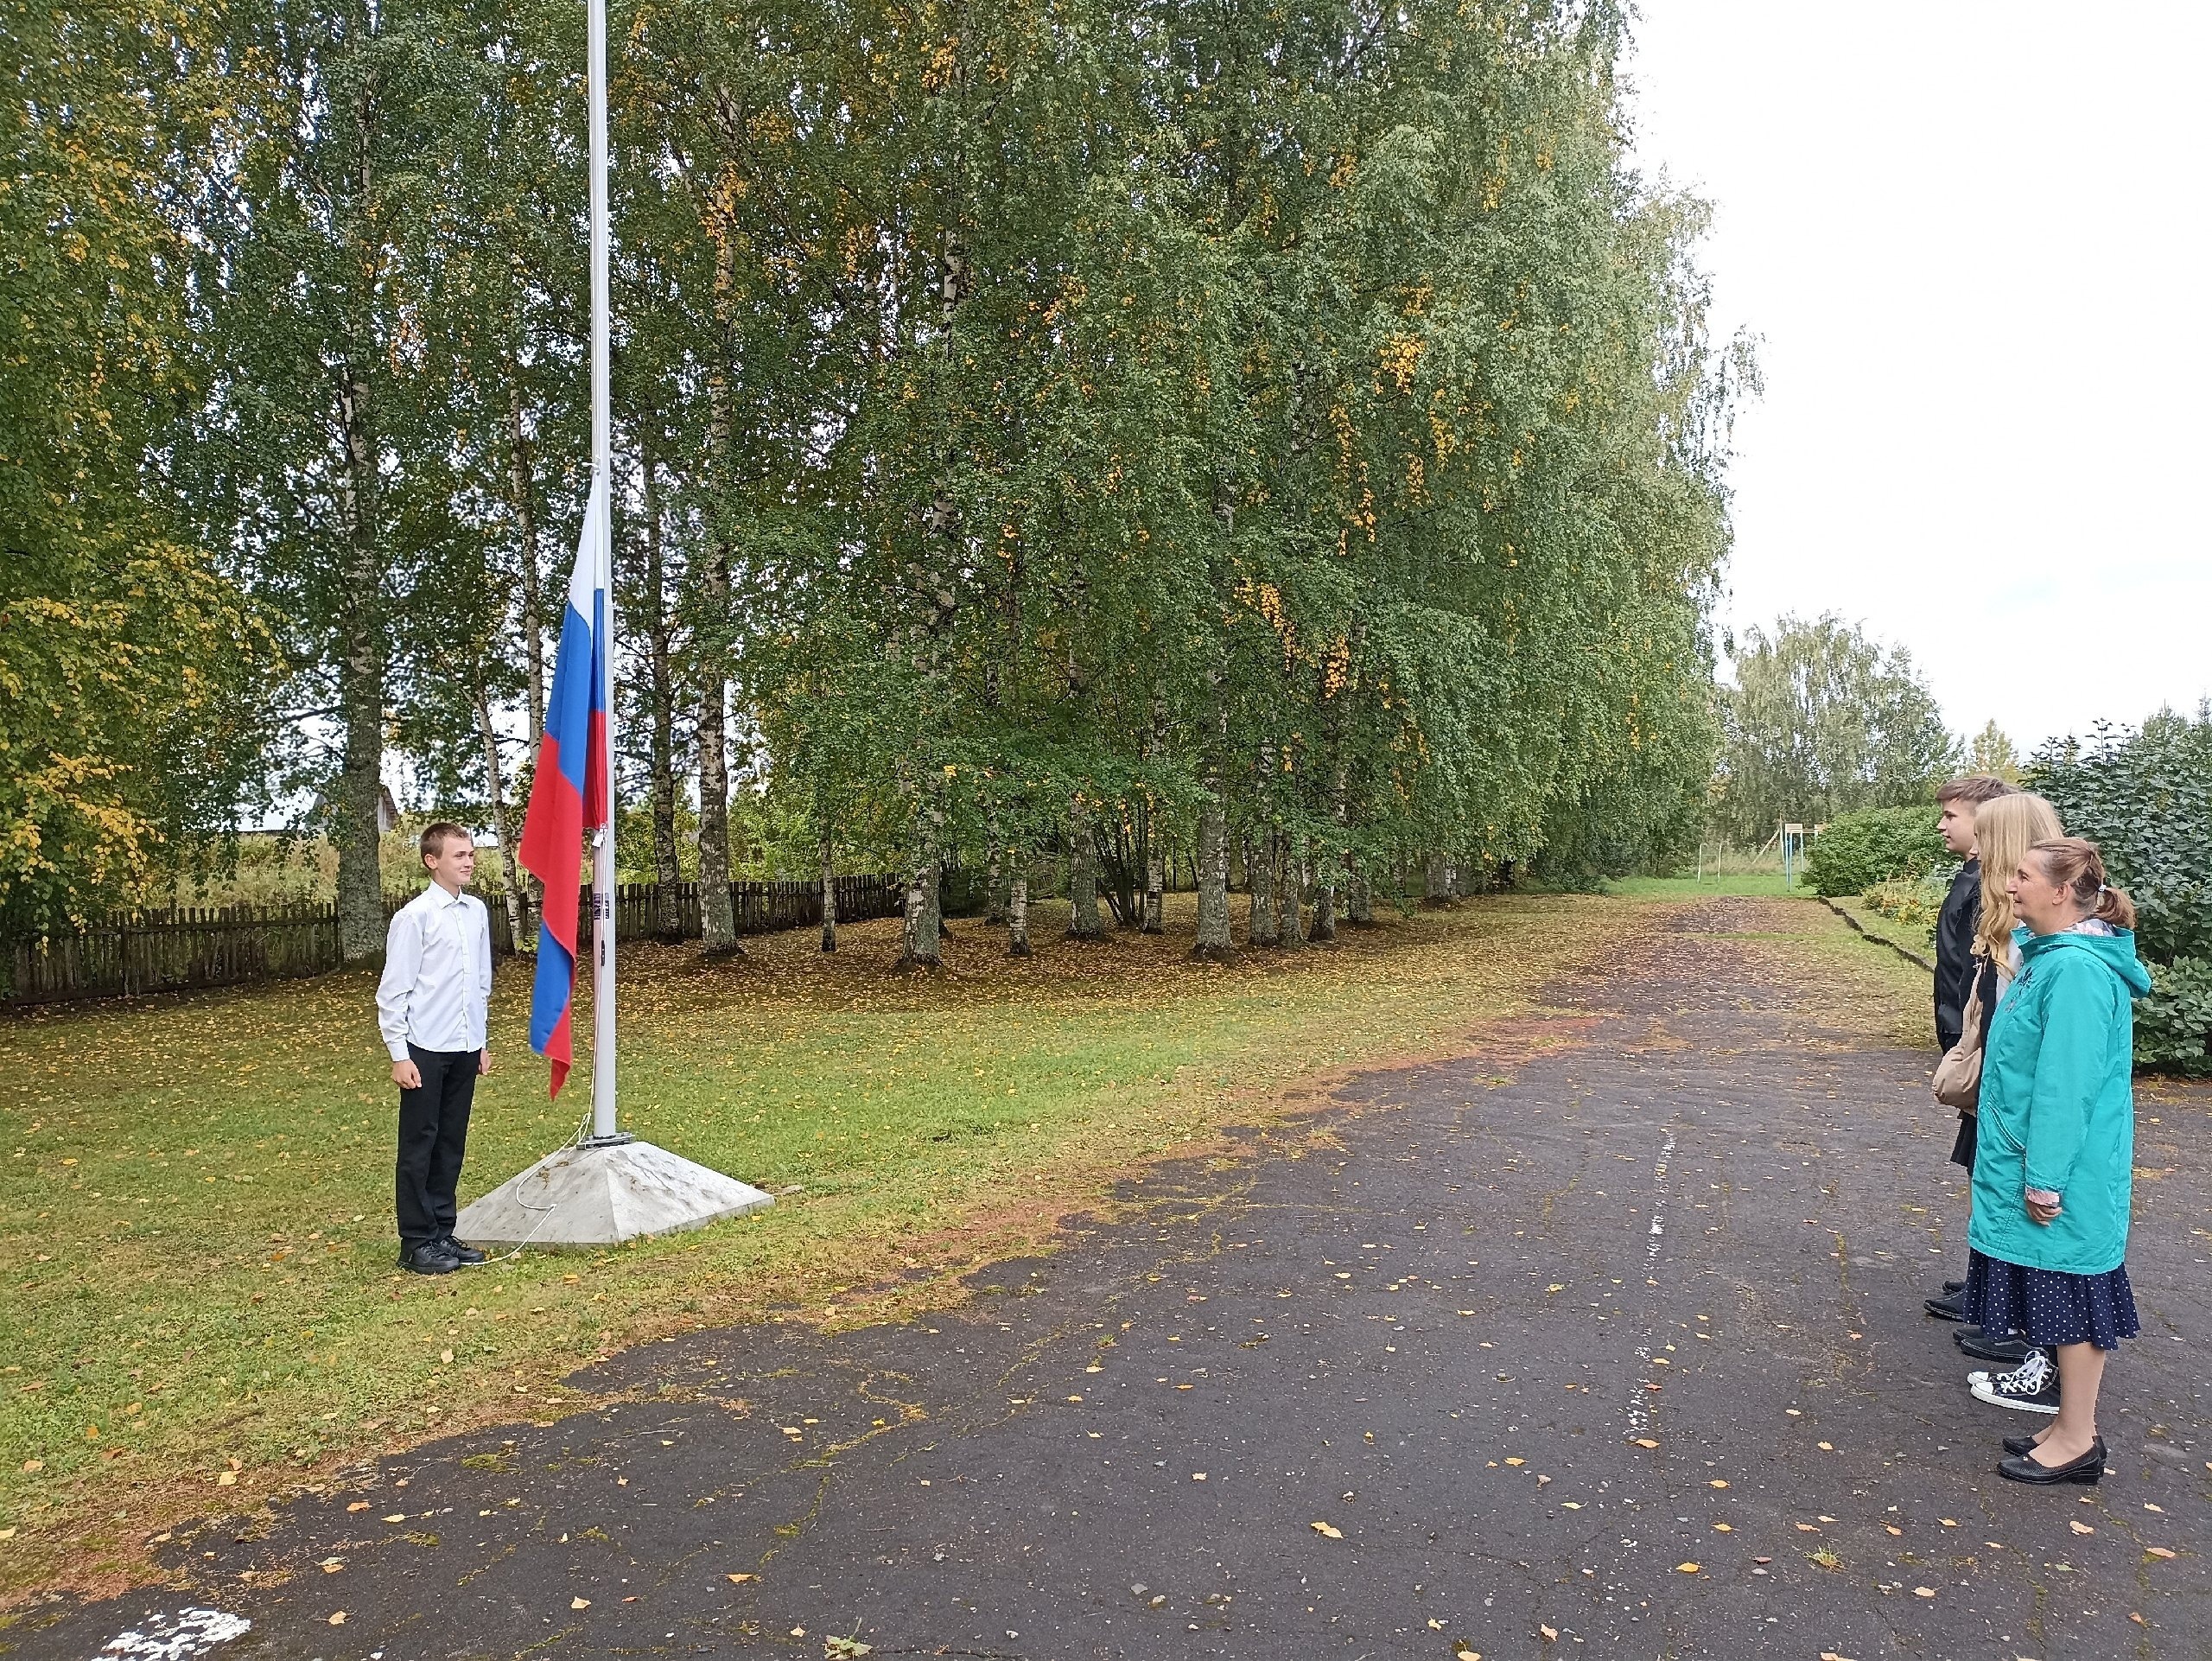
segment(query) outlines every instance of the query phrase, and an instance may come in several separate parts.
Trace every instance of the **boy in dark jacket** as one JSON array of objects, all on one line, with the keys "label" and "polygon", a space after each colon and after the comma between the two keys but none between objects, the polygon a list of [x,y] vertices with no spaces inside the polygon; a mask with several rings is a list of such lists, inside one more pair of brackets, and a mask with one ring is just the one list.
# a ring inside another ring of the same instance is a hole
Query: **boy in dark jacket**
[{"label": "boy in dark jacket", "polygon": [[[1971,953],[1980,920],[1981,877],[1974,837],[1975,814],[1981,803],[2013,792],[2014,787],[1994,777],[1974,776],[1952,780],[1939,788],[1940,830],[1948,850],[1965,862],[1954,878],[1940,911],[1935,936],[1936,965],[1934,978],[1935,1028],[1940,1053],[1947,1053],[1961,1041],[1964,1011],[1977,970]],[[1947,1282],[1942,1295],[1926,1300],[1928,1313],[1945,1320],[1963,1321],[1962,1282]]]}]

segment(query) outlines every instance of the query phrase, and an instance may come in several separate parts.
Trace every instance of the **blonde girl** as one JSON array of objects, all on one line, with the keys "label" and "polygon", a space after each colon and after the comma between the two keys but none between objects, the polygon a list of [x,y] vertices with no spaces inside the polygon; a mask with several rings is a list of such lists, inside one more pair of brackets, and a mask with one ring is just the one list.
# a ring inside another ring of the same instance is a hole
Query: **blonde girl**
[{"label": "blonde girl", "polygon": [[[2029,849],[2038,843],[2056,840],[2064,834],[2056,811],[2048,800],[2033,793],[2016,792],[1980,804],[1975,814],[1974,832],[1980,868],[1981,904],[1973,951],[1995,970],[1995,989],[1986,988],[1982,1015],[1985,1030],[1998,996],[2008,988],[2018,964],[2012,934],[2018,922],[2008,886]],[[1971,1155],[1965,1162],[1971,1169]]]},{"label": "blonde girl", "polygon": [[[2050,803],[2037,794],[2013,792],[1980,803],[1974,814],[1974,834],[1980,861],[1980,909],[1972,949],[1973,972],[1968,984],[1980,993],[1978,1043],[1986,1040],[1996,1006],[2011,986],[2020,959],[2012,935],[2018,921],[2009,885],[2031,847],[2061,836],[2060,822]],[[2030,1346],[2012,1334],[1966,1326],[1953,1333],[1957,1347],[1974,1359],[2012,1365],[2024,1360]],[[1950,1161],[1971,1173],[1974,1169],[1979,1142],[1979,1117],[1974,1107],[1961,1108]]]}]

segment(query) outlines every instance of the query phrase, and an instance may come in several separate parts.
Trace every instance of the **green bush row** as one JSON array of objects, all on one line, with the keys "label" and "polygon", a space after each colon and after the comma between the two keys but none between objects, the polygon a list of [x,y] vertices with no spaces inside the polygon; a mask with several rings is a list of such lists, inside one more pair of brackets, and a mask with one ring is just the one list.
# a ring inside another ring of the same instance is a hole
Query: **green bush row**
[{"label": "green bush row", "polygon": [[2185,1073],[2212,1073],[2212,708],[2201,708],[2196,719],[2163,712],[2136,730],[2101,725],[2088,740],[2059,740],[2036,754],[2026,781],[2053,801],[2068,831],[2099,843],[2113,881],[2126,888],[2138,907],[2137,951],[2152,972],[2155,990],[2136,1004],[2136,1056],[2142,1067]]},{"label": "green bush row", "polygon": [[1859,894],[1896,879],[1917,880],[1955,862],[1937,830],[1938,809],[1928,805],[1872,809],[1842,815],[1820,832],[1807,853],[1805,881],[1818,894],[1831,898]]}]

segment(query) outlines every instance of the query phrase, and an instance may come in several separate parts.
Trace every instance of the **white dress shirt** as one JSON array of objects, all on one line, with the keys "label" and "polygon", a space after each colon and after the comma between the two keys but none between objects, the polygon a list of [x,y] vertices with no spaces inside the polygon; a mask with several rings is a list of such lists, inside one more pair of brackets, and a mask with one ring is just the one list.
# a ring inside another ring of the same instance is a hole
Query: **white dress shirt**
[{"label": "white dress shirt", "polygon": [[482,901],[467,894],[450,894],[434,882],[392,916],[388,931],[385,962],[377,996],[378,1025],[393,1061],[409,1060],[409,1046],[435,1052],[466,1052],[483,1048],[493,970],[488,913]]}]

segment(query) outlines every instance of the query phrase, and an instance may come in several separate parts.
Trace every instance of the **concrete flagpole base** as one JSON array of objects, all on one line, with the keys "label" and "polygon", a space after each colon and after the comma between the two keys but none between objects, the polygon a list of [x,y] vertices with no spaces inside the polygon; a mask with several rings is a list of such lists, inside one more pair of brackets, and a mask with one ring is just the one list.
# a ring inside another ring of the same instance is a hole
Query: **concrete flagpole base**
[{"label": "concrete flagpole base", "polygon": [[634,1238],[685,1231],[771,1206],[774,1198],[766,1192],[627,1136],[592,1139],[563,1148],[461,1209],[454,1232],[461,1241],[484,1248],[533,1246],[584,1248],[616,1244]]}]

